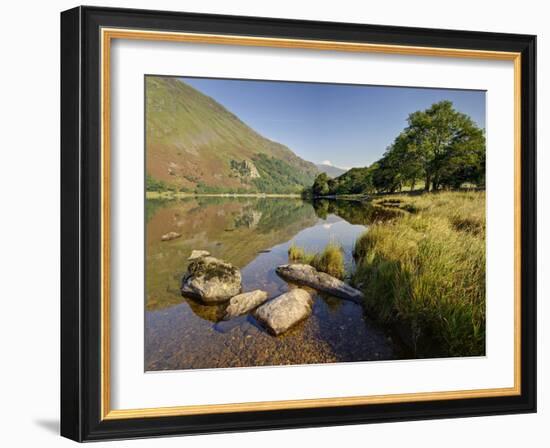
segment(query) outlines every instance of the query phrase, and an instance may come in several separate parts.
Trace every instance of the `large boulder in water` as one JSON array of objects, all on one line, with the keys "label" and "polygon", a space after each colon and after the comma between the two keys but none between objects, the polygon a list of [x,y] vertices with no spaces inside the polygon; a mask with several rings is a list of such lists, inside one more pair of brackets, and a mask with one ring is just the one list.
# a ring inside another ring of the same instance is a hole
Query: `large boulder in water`
[{"label": "large boulder in water", "polygon": [[266,301],[268,297],[267,292],[260,290],[256,290],[248,292],[242,293],[231,298],[225,313],[224,320],[228,320],[244,314],[257,307]]},{"label": "large boulder in water", "polygon": [[189,296],[200,299],[203,303],[210,304],[224,302],[241,292],[241,274],[239,269],[230,264],[211,256],[202,256],[190,261],[188,266],[188,270],[182,280],[181,291],[183,295]]},{"label": "large boulder in water", "polygon": [[253,314],[255,318],[265,325],[273,334],[278,335],[283,333],[296,324],[306,318],[311,314],[313,306],[313,301],[309,293],[303,289],[297,288],[281,295],[259,307]]},{"label": "large boulder in water", "polygon": [[348,285],[342,281],[326,273],[318,271],[312,266],[304,264],[288,264],[277,267],[276,272],[285,279],[303,285],[308,286],[319,291],[324,292],[330,295],[355,302],[361,304],[364,298],[364,296],[362,292]]}]

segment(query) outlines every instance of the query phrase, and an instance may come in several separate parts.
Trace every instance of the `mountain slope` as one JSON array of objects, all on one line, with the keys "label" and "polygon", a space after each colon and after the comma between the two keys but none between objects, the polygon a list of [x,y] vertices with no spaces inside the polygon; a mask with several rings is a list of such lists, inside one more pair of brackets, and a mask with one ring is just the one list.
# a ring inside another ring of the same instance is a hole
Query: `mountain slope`
[{"label": "mountain slope", "polygon": [[239,118],[213,99],[175,78],[147,76],[146,81],[146,165],[148,190],[173,188],[185,191],[215,192],[298,192],[305,186],[309,186],[318,172],[315,165],[300,158],[285,146],[265,138],[246,125]]},{"label": "mountain slope", "polygon": [[329,176],[333,178],[335,178],[345,173],[346,171],[347,170],[332,165],[322,164],[316,164],[317,169],[321,172],[325,173]]}]

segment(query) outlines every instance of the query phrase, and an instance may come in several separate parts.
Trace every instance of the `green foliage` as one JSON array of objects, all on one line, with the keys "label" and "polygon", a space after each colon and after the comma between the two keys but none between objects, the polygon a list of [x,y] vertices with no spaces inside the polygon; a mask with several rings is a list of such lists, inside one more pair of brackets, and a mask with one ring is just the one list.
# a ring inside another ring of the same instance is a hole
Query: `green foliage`
[{"label": "green foliage", "polygon": [[371,167],[361,168],[353,168],[337,178],[333,180],[331,187],[332,194],[340,195],[353,194],[362,194],[371,193],[373,190],[372,177],[373,171],[377,168],[372,166]]},{"label": "green foliage", "polygon": [[424,177],[425,189],[458,188],[466,182],[484,186],[485,174],[485,136],[469,116],[456,111],[450,101],[443,101],[434,104],[428,109],[410,114],[408,118],[408,125],[396,138],[379,162],[380,170],[375,174],[374,184],[378,191],[394,192],[409,182],[412,190],[417,180]]},{"label": "green foliage", "polygon": [[485,193],[446,193],[399,197],[399,207],[403,208],[408,204],[412,204],[417,212],[396,220],[390,225],[373,225],[357,242],[354,250],[357,266],[353,279],[354,284],[362,289],[366,295],[365,305],[368,311],[380,321],[396,326],[409,337],[410,341],[420,356],[471,356],[485,355]]},{"label": "green foliage", "polygon": [[146,175],[146,191],[159,191],[157,192],[166,191],[173,191],[176,189],[175,188],[160,180],[158,180],[149,175]]},{"label": "green foliage", "polygon": [[244,194],[251,192],[245,188],[227,188],[222,186],[218,186],[208,185],[202,182],[199,182],[196,187],[194,191],[197,194]]},{"label": "green foliage", "polygon": [[378,165],[372,165],[371,167],[361,168],[353,168],[335,179],[330,178],[327,174],[322,173],[317,176],[311,190],[311,195],[315,197],[342,195],[368,194],[374,191],[372,177]]},{"label": "green foliage", "polygon": [[301,193],[305,185],[310,185],[313,180],[313,175],[306,171],[299,169],[283,160],[268,156],[262,153],[257,153],[253,159],[256,167],[261,177],[253,179],[252,182],[258,192],[267,193]]},{"label": "green foliage", "polygon": [[331,179],[327,174],[323,172],[318,175],[315,179],[314,183],[312,187],[312,192],[314,196],[324,196],[328,195],[330,191],[328,183]]},{"label": "green foliage", "polygon": [[308,253],[301,247],[292,244],[288,251],[289,261],[294,263],[309,264],[320,272],[324,272],[334,277],[341,279],[345,278],[345,270],[344,255],[341,247],[335,243],[331,242],[319,253],[313,254]]}]

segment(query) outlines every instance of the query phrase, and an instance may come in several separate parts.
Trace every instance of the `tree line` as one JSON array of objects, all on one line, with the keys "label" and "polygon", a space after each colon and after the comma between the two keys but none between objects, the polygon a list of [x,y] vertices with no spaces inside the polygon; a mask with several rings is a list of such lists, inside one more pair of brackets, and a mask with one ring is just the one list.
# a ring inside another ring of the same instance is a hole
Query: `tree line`
[{"label": "tree line", "polygon": [[441,101],[424,110],[411,113],[408,117],[407,126],[386,150],[381,159],[367,167],[351,169],[334,180],[324,173],[319,174],[307,194],[318,196],[371,193],[393,193],[409,187],[412,191],[419,186],[427,191],[436,191],[442,189],[456,189],[466,184],[485,187],[485,160],[486,150],[484,130],[480,129],[468,115],[456,111],[451,101]]}]

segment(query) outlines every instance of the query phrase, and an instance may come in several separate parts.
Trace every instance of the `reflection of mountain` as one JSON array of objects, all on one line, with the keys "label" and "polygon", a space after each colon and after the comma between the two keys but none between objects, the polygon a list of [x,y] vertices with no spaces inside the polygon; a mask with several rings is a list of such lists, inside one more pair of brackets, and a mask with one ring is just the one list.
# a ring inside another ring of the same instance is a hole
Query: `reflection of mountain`
[{"label": "reflection of mountain", "polygon": [[[197,197],[179,201],[147,201],[147,266],[146,273],[148,310],[159,309],[179,303],[183,300],[179,291],[180,280],[187,267],[187,258],[193,249],[207,249],[212,255],[225,260],[241,268],[251,262],[259,252],[291,239],[299,231],[316,223],[318,219],[311,204],[298,199]],[[169,242],[161,242],[161,235],[173,231],[180,233],[182,237]]]}]

